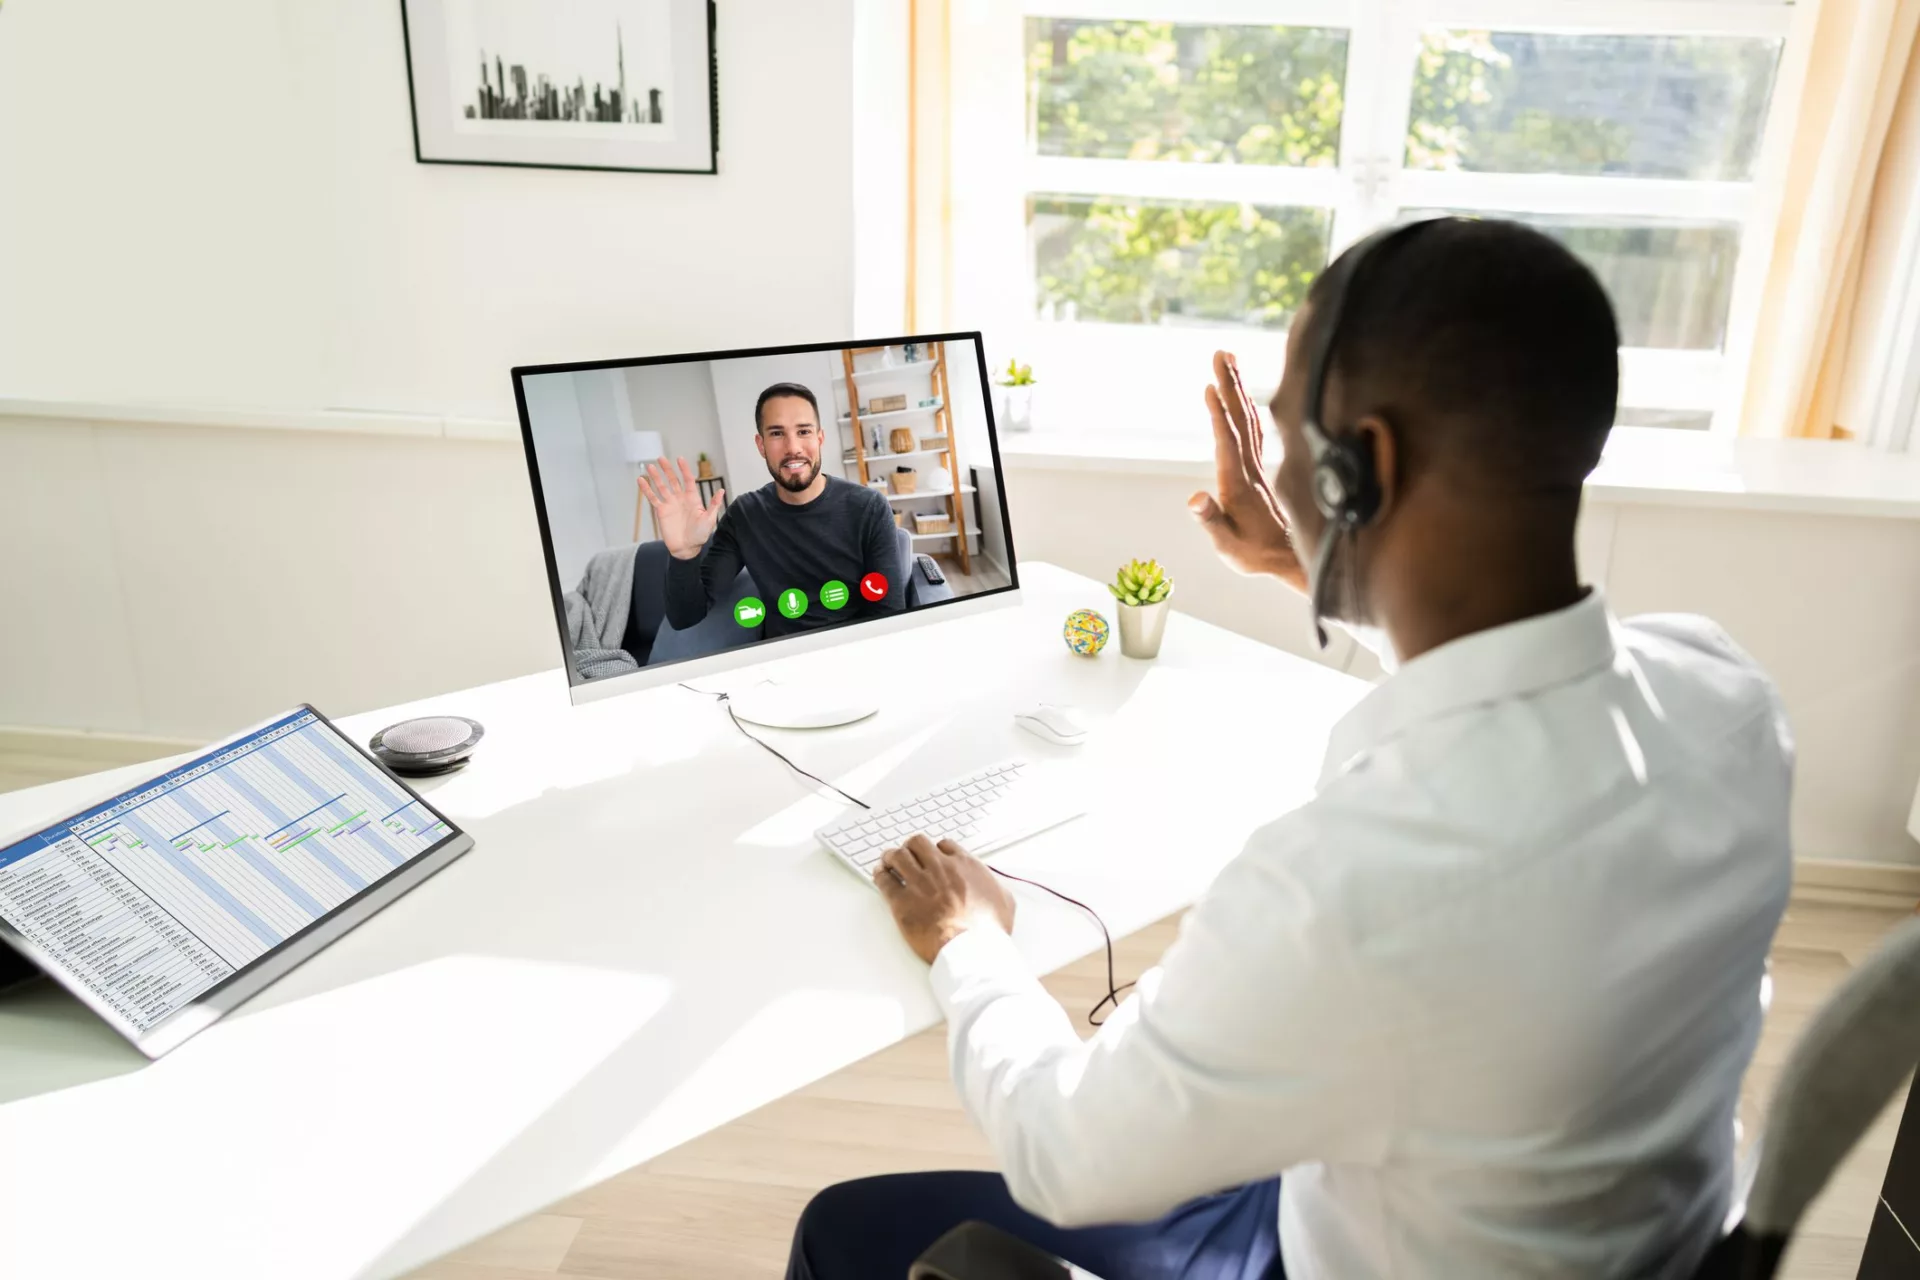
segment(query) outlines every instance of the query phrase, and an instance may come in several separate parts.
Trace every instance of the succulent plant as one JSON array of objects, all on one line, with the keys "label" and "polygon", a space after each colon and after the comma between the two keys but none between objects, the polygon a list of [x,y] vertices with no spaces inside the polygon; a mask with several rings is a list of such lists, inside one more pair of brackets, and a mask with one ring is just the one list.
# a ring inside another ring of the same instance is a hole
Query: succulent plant
[{"label": "succulent plant", "polygon": [[1021,364],[1016,361],[1010,361],[1008,367],[1000,374],[999,381],[1004,386],[1019,386],[1032,385],[1036,382],[1030,366]]},{"label": "succulent plant", "polygon": [[1108,589],[1115,599],[1126,605],[1141,606],[1156,604],[1166,599],[1173,587],[1173,581],[1153,559],[1145,562],[1135,560],[1118,570],[1115,583],[1108,585]]}]

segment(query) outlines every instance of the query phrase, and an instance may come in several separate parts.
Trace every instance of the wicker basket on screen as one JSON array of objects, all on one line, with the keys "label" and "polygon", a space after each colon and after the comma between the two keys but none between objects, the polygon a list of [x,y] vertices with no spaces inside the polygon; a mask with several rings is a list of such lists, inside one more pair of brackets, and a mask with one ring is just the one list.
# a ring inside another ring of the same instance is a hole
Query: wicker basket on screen
[{"label": "wicker basket on screen", "polygon": [[896,495],[914,494],[917,490],[918,474],[914,469],[904,467],[895,471],[891,477],[893,490]]},{"label": "wicker basket on screen", "polygon": [[917,513],[914,518],[914,531],[922,535],[951,533],[953,529],[951,517],[943,514]]}]

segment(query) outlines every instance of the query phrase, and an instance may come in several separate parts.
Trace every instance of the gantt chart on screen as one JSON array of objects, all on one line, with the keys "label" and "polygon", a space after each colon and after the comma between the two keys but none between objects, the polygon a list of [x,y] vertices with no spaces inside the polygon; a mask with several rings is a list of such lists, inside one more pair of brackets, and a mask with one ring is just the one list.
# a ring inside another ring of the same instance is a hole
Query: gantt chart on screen
[{"label": "gantt chart on screen", "polygon": [[0,918],[55,958],[133,1026],[145,1031],[452,834],[447,826],[310,711],[303,710],[74,819],[0,850]]}]

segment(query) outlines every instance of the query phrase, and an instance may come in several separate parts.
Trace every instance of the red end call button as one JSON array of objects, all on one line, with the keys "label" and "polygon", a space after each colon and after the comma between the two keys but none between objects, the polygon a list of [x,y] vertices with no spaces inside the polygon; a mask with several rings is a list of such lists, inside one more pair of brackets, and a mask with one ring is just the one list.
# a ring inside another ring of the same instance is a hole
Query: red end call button
[{"label": "red end call button", "polygon": [[880,573],[870,573],[863,576],[859,583],[862,596],[870,602],[878,602],[884,599],[888,590],[888,579]]}]

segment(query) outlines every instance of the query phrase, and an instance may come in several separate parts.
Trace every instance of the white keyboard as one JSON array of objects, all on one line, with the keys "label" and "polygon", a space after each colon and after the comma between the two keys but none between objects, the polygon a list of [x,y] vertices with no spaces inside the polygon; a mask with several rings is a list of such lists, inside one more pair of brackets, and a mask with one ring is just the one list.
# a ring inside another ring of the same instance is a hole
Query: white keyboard
[{"label": "white keyboard", "polygon": [[883,854],[915,834],[925,834],[935,841],[951,837],[974,855],[981,857],[1083,815],[1085,811],[1055,775],[1020,760],[1010,760],[891,806],[868,810],[818,829],[817,838],[844,864],[871,883],[873,872]]}]

